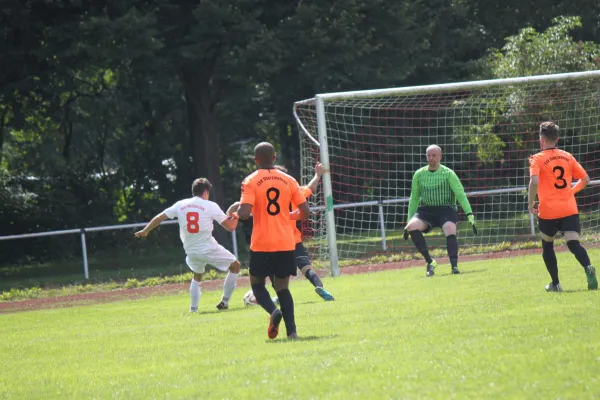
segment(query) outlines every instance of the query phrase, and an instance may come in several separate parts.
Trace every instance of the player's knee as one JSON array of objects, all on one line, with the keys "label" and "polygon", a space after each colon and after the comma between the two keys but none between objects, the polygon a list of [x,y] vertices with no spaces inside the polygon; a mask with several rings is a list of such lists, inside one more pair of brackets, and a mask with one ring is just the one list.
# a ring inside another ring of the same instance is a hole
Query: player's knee
[{"label": "player's knee", "polygon": [[572,241],[579,241],[580,237],[578,232],[572,231],[567,231],[565,232],[564,233],[564,237],[567,242]]},{"label": "player's knee", "polygon": [[426,229],[426,226],[421,220],[417,219],[413,219],[408,223],[406,228],[409,232],[417,230],[422,231]]},{"label": "player's knee", "polygon": [[260,277],[252,275],[250,275],[250,281],[251,285],[263,284],[263,286],[266,282],[266,278],[264,277]]},{"label": "player's knee", "polygon": [[554,237],[547,235],[543,233],[541,233],[540,236],[543,242],[547,242],[552,243],[554,242]]},{"label": "player's knee", "polygon": [[301,267],[300,270],[304,276],[307,272],[312,269],[312,266],[311,265],[308,265]]},{"label": "player's knee", "polygon": [[288,289],[289,285],[289,277],[285,278],[283,278],[275,277],[275,281],[273,286],[276,292],[278,292],[282,290]]},{"label": "player's knee", "polygon": [[232,273],[236,273],[236,274],[240,272],[241,265],[239,261],[236,260],[230,265],[229,270]]},{"label": "player's knee", "polygon": [[203,275],[203,274],[198,273],[194,273],[193,275],[193,279],[198,282],[201,282]]},{"label": "player's knee", "polygon": [[448,222],[443,225],[442,229],[445,235],[445,236],[456,235],[456,230],[457,232],[456,225],[456,224],[449,222]]}]

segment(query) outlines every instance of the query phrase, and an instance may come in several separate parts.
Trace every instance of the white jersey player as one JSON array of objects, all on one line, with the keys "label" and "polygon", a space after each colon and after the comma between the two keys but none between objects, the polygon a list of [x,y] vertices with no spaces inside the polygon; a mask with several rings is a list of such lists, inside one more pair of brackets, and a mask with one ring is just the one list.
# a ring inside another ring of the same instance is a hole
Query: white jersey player
[{"label": "white jersey player", "polygon": [[192,183],[192,193],[194,197],[179,201],[156,216],[140,231],[135,233],[136,238],[145,237],[162,222],[167,219],[177,218],[180,229],[180,237],[187,256],[186,263],[194,274],[190,287],[191,306],[189,311],[197,312],[201,293],[200,284],[207,263],[222,271],[229,271],[224,283],[222,300],[216,307],[220,310],[227,309],[229,300],[235,288],[240,266],[235,256],[217,242],[212,235],[214,221],[219,222],[227,231],[233,231],[237,228],[238,220],[235,215],[227,216],[216,203],[208,200],[212,184],[205,178],[199,178]]}]

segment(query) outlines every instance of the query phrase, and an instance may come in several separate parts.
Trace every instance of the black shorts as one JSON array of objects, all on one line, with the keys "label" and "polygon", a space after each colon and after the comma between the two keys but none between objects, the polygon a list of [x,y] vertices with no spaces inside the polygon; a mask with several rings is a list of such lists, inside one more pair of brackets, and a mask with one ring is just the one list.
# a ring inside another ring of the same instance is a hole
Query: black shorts
[{"label": "black shorts", "polygon": [[311,263],[307,249],[305,247],[302,242],[300,242],[296,244],[295,253],[295,259],[296,265],[298,269],[301,269],[306,266],[311,265]]},{"label": "black shorts", "polygon": [[458,215],[457,210],[450,206],[422,206],[417,209],[415,216],[429,225],[429,227],[423,232],[428,233],[432,228],[439,227],[441,228],[446,222],[452,222],[457,225],[458,221]]},{"label": "black shorts", "polygon": [[285,278],[291,276],[291,275],[296,276],[296,266],[295,253],[294,249],[289,251],[271,252],[258,252],[250,251],[250,264],[249,269],[250,275],[257,277],[268,277],[273,276],[280,278]]},{"label": "black shorts", "polygon": [[561,218],[548,220],[546,219],[538,218],[538,225],[540,232],[550,237],[554,237],[558,231],[564,234],[564,232],[575,232],[580,233],[581,230],[580,225],[579,217],[578,213],[573,215]]}]

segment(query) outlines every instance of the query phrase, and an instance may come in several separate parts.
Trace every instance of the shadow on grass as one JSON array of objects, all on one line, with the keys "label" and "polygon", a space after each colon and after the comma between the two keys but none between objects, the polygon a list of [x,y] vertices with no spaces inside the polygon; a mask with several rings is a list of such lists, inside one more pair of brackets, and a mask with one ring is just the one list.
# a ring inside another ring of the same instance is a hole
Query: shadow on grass
[{"label": "shadow on grass", "polygon": [[[453,276],[460,277],[461,275],[465,275],[477,273],[481,273],[486,271],[486,269],[478,269],[474,270],[462,270],[460,274],[452,274],[451,272],[441,273],[436,273],[433,278],[438,277],[446,277]],[[431,279],[431,277],[423,276],[423,278],[427,279]]]},{"label": "shadow on grass", "polygon": [[194,313],[187,312],[189,313],[187,314],[195,314],[200,316],[205,315],[221,314],[225,314],[243,311],[247,311],[247,307],[243,307],[245,308],[232,308],[225,310],[217,310],[205,311],[201,311]]},{"label": "shadow on grass", "polygon": [[562,293],[570,293],[587,292],[597,292],[597,290],[581,289],[570,289],[566,290],[563,290]]},{"label": "shadow on grass", "polygon": [[296,339],[291,339],[283,338],[279,340],[267,340],[266,343],[271,344],[284,344],[294,342],[301,342],[318,341],[323,340],[334,339],[338,337],[337,333],[332,335],[325,335],[321,336],[317,335],[301,336]]}]

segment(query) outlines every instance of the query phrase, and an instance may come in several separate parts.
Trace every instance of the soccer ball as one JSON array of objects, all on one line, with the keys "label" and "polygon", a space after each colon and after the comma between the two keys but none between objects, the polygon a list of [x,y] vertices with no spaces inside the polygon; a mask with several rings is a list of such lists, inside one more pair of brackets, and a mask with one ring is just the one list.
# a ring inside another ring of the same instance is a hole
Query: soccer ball
[{"label": "soccer ball", "polygon": [[244,307],[245,306],[254,306],[258,305],[257,301],[252,290],[250,290],[244,295],[243,300]]}]

